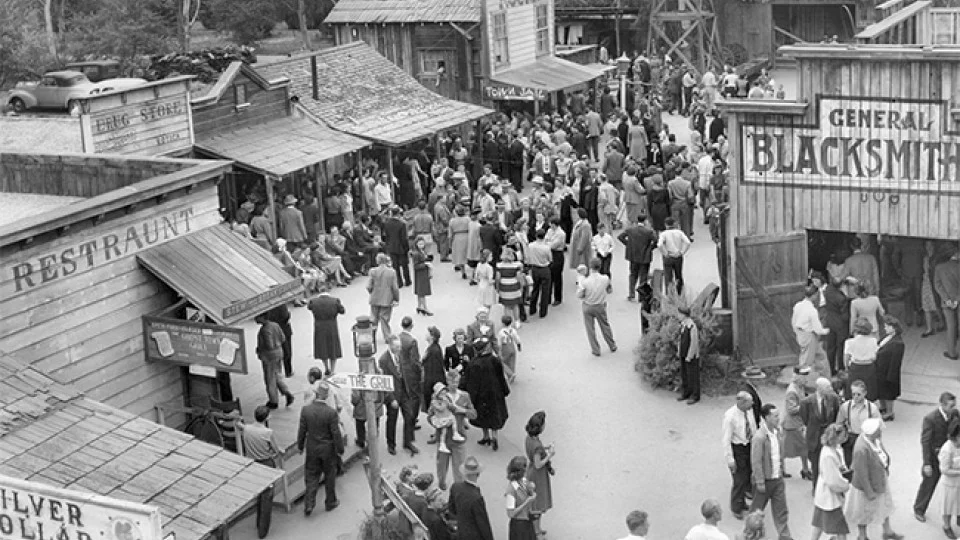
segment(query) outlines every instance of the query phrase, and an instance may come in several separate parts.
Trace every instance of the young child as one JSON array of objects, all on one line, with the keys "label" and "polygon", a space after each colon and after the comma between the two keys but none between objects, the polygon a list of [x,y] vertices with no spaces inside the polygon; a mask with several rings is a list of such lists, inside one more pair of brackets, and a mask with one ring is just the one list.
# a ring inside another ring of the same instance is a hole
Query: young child
[{"label": "young child", "polygon": [[518,332],[513,325],[513,318],[509,315],[504,315],[501,319],[503,326],[498,333],[498,339],[500,343],[501,359],[504,366],[506,376],[509,383],[513,383],[516,377],[516,364],[517,354],[522,348]]},{"label": "young child", "polygon": [[465,440],[457,428],[456,418],[450,408],[454,403],[445,384],[441,382],[437,382],[433,388],[433,394],[431,404],[428,413],[428,421],[437,430],[436,434],[436,438],[439,444],[439,451],[446,453],[450,453],[449,449],[446,445],[445,430],[451,430],[452,441],[461,442]]},{"label": "young child", "polygon": [[497,300],[497,293],[494,286],[494,271],[491,265],[492,257],[492,252],[488,249],[482,250],[482,260],[477,266],[475,273],[475,279],[478,284],[478,302],[489,310]]},{"label": "young child", "polygon": [[579,287],[584,279],[589,275],[589,271],[586,265],[581,264],[577,267],[576,271],[578,275],[575,279],[576,286]]}]

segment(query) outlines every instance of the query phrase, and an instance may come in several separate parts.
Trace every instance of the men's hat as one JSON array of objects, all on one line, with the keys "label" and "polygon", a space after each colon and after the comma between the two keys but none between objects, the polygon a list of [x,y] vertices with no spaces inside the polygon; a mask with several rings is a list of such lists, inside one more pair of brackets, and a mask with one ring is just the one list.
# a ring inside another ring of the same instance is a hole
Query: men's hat
[{"label": "men's hat", "polygon": [[255,209],[256,205],[252,202],[251,201],[247,201],[240,205],[240,209],[241,208],[247,211],[252,211]]},{"label": "men's hat", "polygon": [[479,337],[474,340],[473,345],[478,346],[486,345],[489,341],[487,337],[483,336]]},{"label": "men's hat", "polygon": [[798,375],[806,375],[810,374],[812,370],[810,366],[796,366],[793,368],[793,372]]},{"label": "men's hat", "polygon": [[283,201],[284,206],[285,205],[291,205],[296,204],[297,200],[298,200],[294,195],[290,194],[289,194],[287,195],[286,195]]},{"label": "men's hat", "polygon": [[878,418],[869,418],[864,420],[861,426],[861,430],[864,434],[869,435],[873,435],[877,433],[881,428],[882,424],[882,420]]},{"label": "men's hat", "polygon": [[747,379],[765,379],[766,375],[761,368],[754,366],[750,366],[744,370],[741,374],[741,376]]},{"label": "men's hat", "polygon": [[489,309],[484,306],[481,306],[476,309],[476,313],[478,314],[483,313],[489,313]]},{"label": "men's hat", "polygon": [[537,184],[543,184],[544,180],[542,176],[537,175],[532,178],[531,182]]},{"label": "men's hat", "polygon": [[464,475],[478,475],[482,472],[484,468],[477,459],[473,456],[468,456],[460,467],[460,472]]}]

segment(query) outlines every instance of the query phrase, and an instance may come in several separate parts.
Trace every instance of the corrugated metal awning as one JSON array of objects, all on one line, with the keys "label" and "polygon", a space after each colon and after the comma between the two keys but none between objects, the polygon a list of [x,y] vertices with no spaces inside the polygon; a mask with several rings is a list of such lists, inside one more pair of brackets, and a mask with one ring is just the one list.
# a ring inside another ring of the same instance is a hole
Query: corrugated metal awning
[{"label": "corrugated metal awning", "polygon": [[233,325],[295,298],[303,290],[300,281],[286,273],[271,254],[248,239],[233,232],[224,224],[201,230],[150,249],[138,255],[139,262],[218,324]]},{"label": "corrugated metal awning", "polygon": [[205,152],[235,161],[261,174],[283,176],[335,157],[358,150],[370,145],[368,141],[327,127],[307,119],[294,117],[285,117],[260,124],[219,132],[215,135],[198,141],[194,144]]},{"label": "corrugated metal awning", "polygon": [[604,74],[608,67],[601,64],[582,65],[549,55],[531,64],[522,66],[493,75],[491,79],[498,82],[516,86],[553,92],[584,84]]}]

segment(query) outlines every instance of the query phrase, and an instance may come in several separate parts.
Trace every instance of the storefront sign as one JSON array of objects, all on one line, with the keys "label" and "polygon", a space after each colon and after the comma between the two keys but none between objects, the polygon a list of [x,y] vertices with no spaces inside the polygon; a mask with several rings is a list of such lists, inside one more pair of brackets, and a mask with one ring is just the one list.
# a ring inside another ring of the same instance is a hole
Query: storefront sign
[{"label": "storefront sign", "polygon": [[390,375],[377,375],[358,373],[340,373],[328,376],[328,380],[335,385],[352,389],[389,392],[394,391],[394,378]]},{"label": "storefront sign", "polygon": [[486,99],[497,101],[508,100],[535,101],[543,101],[547,100],[547,91],[542,89],[495,83],[488,83],[483,85],[483,94]]},{"label": "storefront sign", "polygon": [[841,189],[884,189],[911,192],[960,192],[960,137],[947,131],[943,123],[948,114],[942,101],[921,101],[819,97],[818,102],[818,125],[743,125],[741,135],[744,183],[826,187]]},{"label": "storefront sign", "polygon": [[532,4],[539,2],[541,0],[499,0],[499,6],[500,10]]},{"label": "storefront sign", "polygon": [[162,540],[160,511],[154,507],[71,490],[56,488],[35,482],[20,480],[0,475],[0,540]]},{"label": "storefront sign", "polygon": [[147,360],[193,366],[200,366],[226,372],[247,374],[247,366],[244,333],[243,329],[162,317],[143,316],[143,329],[144,349]]},{"label": "storefront sign", "polygon": [[228,319],[261,304],[268,304],[273,300],[300,288],[301,284],[299,280],[294,279],[282,284],[277,285],[266,291],[248,299],[238,301],[223,309],[222,316],[224,319]]},{"label": "storefront sign", "polygon": [[81,119],[84,151],[90,153],[110,153],[156,155],[191,149],[193,142],[192,115],[189,100],[189,78],[178,78],[156,82],[119,92],[109,93],[85,99]]}]

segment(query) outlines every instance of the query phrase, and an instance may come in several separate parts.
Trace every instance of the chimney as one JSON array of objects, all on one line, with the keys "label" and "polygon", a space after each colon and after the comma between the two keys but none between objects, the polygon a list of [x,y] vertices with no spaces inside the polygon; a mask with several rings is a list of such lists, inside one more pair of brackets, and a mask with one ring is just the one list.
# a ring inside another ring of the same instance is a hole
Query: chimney
[{"label": "chimney", "polygon": [[312,96],[314,100],[319,100],[319,88],[317,70],[317,62],[316,55],[311,55],[310,60],[311,71],[312,89]]}]

